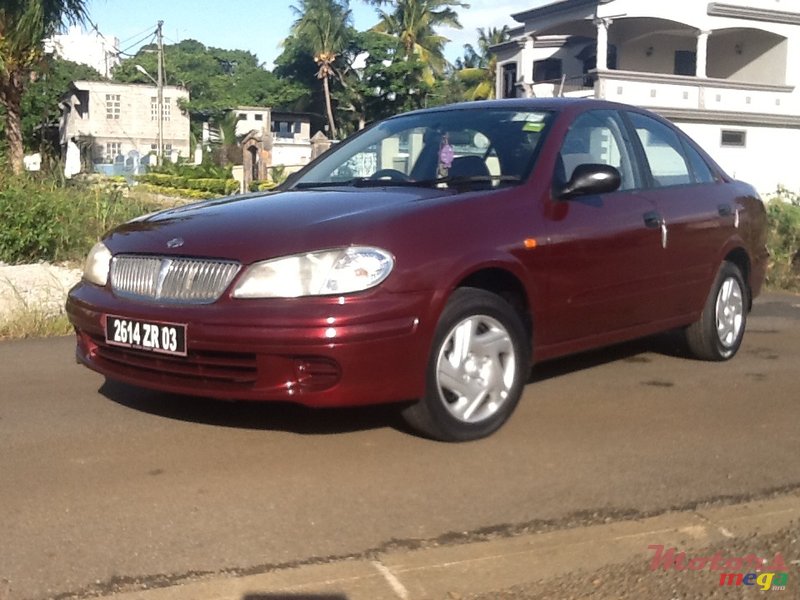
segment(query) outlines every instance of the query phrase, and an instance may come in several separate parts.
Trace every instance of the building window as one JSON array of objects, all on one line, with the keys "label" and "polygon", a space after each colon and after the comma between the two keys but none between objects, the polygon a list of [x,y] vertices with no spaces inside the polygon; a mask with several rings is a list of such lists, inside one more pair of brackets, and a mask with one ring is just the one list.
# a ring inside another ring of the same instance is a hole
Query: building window
[{"label": "building window", "polygon": [[542,82],[559,82],[563,73],[562,60],[560,59],[550,58],[545,60],[535,61],[533,67],[533,81],[537,83]]},{"label": "building window", "polygon": [[[170,97],[163,97],[163,121],[170,121],[171,112]],[[158,121],[158,97],[151,97],[151,121]]]},{"label": "building window", "polygon": [[517,64],[515,63],[504,64],[502,72],[503,78],[503,91],[502,98],[512,98],[517,97],[517,89],[516,85],[517,81]]},{"label": "building window", "polygon": [[238,116],[237,120],[240,121],[244,121],[248,120],[248,115],[245,113],[239,113]]},{"label": "building window", "polygon": [[254,117],[256,121],[263,121],[263,115],[261,114],[255,114]]},{"label": "building window", "polygon": [[117,156],[121,155],[121,142],[108,142],[105,146],[104,162],[109,163],[114,163]]},{"label": "building window", "polygon": [[675,52],[674,69],[674,75],[691,76],[695,76],[697,71],[697,55],[695,51],[684,51],[680,50]]},{"label": "building window", "polygon": [[106,94],[106,113],[107,119],[117,120],[120,118],[121,98],[120,94]]},{"label": "building window", "polygon": [[726,147],[737,147],[742,148],[746,147],[746,131],[742,130],[722,130],[721,135],[721,146]]},{"label": "building window", "polygon": [[292,138],[295,131],[297,131],[298,123],[291,121],[272,121],[272,131],[274,136],[280,138]]}]

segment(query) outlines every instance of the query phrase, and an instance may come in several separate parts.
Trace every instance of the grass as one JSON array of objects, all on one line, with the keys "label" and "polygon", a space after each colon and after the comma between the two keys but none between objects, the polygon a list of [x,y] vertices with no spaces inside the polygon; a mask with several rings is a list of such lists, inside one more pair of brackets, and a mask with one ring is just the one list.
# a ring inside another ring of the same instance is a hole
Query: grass
[{"label": "grass", "polygon": [[65,314],[53,315],[41,310],[27,308],[15,311],[5,320],[0,321],[0,341],[15,339],[53,337],[67,335],[74,331]]}]

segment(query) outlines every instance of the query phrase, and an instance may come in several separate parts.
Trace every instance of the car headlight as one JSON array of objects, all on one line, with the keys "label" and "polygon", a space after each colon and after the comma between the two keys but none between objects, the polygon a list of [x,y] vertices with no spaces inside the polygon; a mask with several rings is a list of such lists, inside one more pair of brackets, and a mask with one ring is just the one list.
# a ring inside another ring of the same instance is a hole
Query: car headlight
[{"label": "car headlight", "polygon": [[301,254],[255,263],[246,270],[233,291],[234,298],[287,298],[322,295],[339,295],[366,290],[379,284],[387,278],[395,264],[391,254],[382,249],[369,247],[348,247]]},{"label": "car headlight", "polygon": [[112,257],[111,253],[108,249],[102,242],[98,242],[90,251],[87,257],[84,268],[83,279],[88,282],[101,286],[105,286],[108,279],[110,264]]}]

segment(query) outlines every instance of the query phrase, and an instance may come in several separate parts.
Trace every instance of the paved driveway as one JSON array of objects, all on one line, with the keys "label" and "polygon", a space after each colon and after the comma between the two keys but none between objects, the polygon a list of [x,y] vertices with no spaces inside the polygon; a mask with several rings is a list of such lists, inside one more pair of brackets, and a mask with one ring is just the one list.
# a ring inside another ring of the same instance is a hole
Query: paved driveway
[{"label": "paved driveway", "polygon": [[504,536],[532,529],[657,513],[708,499],[740,500],[800,483],[800,432],[800,296],[767,295],[758,302],[741,354],[728,364],[706,364],[682,358],[668,335],[538,367],[514,417],[497,435],[476,443],[446,446],[407,434],[390,408],[317,412],[267,404],[230,404],[170,396],[110,383],[74,363],[70,338],[1,343],[0,355],[0,577],[10,580],[14,598],[41,598],[123,588],[139,580],[158,586],[204,573],[257,573],[272,566],[353,556],[398,546],[457,543],[488,534]]}]

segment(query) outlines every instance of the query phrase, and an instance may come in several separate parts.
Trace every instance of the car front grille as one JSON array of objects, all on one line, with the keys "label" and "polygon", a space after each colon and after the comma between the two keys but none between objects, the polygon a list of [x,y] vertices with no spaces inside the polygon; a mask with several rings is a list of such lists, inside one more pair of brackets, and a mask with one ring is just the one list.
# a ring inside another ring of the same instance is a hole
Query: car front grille
[{"label": "car front grille", "polygon": [[112,260],[110,278],[113,291],[119,296],[151,301],[192,304],[214,303],[230,284],[240,269],[240,263],[228,261],[167,257],[131,255],[118,255]]}]

